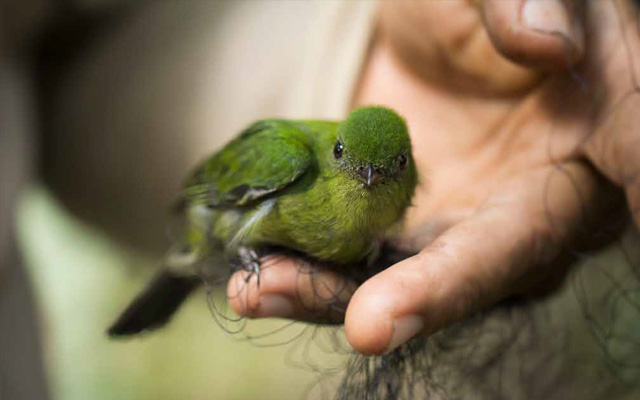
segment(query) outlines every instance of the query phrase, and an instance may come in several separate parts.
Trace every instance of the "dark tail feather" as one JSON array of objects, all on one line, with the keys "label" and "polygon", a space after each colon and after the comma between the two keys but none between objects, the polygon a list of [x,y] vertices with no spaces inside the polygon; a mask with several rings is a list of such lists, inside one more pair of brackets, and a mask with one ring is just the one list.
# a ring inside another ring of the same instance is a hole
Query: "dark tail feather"
[{"label": "dark tail feather", "polygon": [[202,281],[198,278],[173,275],[166,270],[157,275],[145,290],[139,295],[134,300],[107,331],[109,336],[124,336],[136,334],[146,330],[152,330],[163,326],[186,298],[197,286]]}]

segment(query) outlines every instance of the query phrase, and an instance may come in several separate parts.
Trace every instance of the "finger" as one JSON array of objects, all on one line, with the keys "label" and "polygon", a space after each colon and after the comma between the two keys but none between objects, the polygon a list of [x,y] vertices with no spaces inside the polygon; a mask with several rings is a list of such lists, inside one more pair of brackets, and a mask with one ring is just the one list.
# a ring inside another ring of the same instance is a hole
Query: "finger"
[{"label": "finger", "polygon": [[365,354],[380,354],[390,351],[417,334],[434,332],[531,285],[544,277],[545,270],[535,267],[549,263],[559,252],[561,245],[576,234],[575,228],[585,212],[590,213],[598,211],[593,203],[594,195],[602,183],[589,168],[573,162],[560,169],[545,169],[513,184],[500,196],[494,198],[472,217],[448,230],[418,255],[397,264],[366,281],[356,292],[350,302],[345,318],[346,337],[356,350]]},{"label": "finger", "polygon": [[628,205],[637,226],[640,226],[640,113],[640,96],[636,92],[615,105],[611,113],[602,127],[592,134],[590,139],[585,143],[585,150],[588,157],[601,172],[615,183],[625,189]]},{"label": "finger", "polygon": [[593,128],[584,144],[583,148],[590,161],[608,178],[625,189],[629,207],[637,226],[640,226],[640,113],[640,34],[639,22],[640,10],[628,1],[603,1],[594,3],[590,11],[594,48],[585,73],[593,103],[602,103],[599,113],[594,119]]},{"label": "finger", "polygon": [[236,272],[229,281],[227,289],[228,302],[237,314],[252,318],[278,317],[283,318],[291,318],[309,321],[329,323],[339,323],[343,321],[346,305],[355,290],[356,285],[339,274],[319,268],[313,264],[292,258],[281,256],[271,256],[263,259],[260,274],[260,280],[259,285],[257,278],[244,271]]},{"label": "finger", "polygon": [[533,67],[551,70],[556,70],[569,68],[581,60],[584,54],[585,42],[583,22],[582,0],[486,0],[481,3],[481,7],[484,23],[491,39],[498,51],[508,58],[516,62]]}]

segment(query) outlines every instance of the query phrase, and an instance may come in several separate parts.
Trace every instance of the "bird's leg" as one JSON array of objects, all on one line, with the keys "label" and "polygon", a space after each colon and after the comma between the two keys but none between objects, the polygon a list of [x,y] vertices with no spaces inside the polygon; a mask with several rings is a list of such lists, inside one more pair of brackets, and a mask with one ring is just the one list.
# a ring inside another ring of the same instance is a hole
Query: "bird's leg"
[{"label": "bird's leg", "polygon": [[383,243],[382,239],[374,239],[371,243],[367,253],[366,262],[366,267],[371,267],[379,258],[381,254]]},{"label": "bird's leg", "polygon": [[261,263],[259,258],[255,250],[250,248],[244,247],[240,247],[238,250],[238,256],[244,270],[248,271],[249,273],[244,281],[248,283],[252,276],[255,275],[257,280],[258,288],[260,285],[260,273]]}]

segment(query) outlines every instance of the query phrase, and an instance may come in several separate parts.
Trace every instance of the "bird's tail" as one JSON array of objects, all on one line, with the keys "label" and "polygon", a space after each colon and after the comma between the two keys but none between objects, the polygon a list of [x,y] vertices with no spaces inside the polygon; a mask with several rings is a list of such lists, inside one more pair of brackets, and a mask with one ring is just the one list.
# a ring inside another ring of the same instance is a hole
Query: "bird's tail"
[{"label": "bird's tail", "polygon": [[171,317],[188,295],[202,282],[200,278],[192,276],[181,276],[169,270],[164,270],[157,275],[143,292],[137,296],[107,331],[108,335],[113,337],[133,335],[143,331],[156,329],[166,324]]}]

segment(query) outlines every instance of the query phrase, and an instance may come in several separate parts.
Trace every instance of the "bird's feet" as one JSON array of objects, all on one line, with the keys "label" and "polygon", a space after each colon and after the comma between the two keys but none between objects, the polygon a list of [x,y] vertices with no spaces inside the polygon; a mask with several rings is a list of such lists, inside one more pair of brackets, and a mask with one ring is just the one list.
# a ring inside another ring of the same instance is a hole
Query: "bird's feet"
[{"label": "bird's feet", "polygon": [[255,250],[250,248],[244,247],[240,247],[238,250],[238,257],[243,268],[245,270],[249,272],[245,278],[245,282],[249,282],[252,276],[256,276],[258,287],[260,286],[260,274],[261,262]]}]

